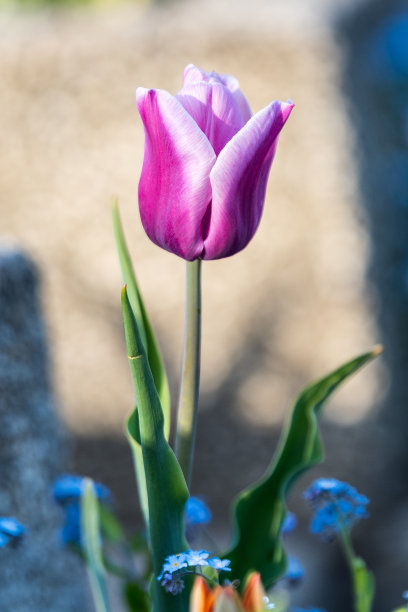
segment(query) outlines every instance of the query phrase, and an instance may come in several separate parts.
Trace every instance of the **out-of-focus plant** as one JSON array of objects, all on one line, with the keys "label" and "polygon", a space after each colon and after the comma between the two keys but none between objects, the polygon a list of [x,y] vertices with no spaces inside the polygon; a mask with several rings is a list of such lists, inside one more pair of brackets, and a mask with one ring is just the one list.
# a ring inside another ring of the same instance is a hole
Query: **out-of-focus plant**
[{"label": "out-of-focus plant", "polygon": [[0,517],[0,548],[4,548],[8,546],[14,546],[19,543],[25,534],[26,530],[25,526],[13,517]]}]

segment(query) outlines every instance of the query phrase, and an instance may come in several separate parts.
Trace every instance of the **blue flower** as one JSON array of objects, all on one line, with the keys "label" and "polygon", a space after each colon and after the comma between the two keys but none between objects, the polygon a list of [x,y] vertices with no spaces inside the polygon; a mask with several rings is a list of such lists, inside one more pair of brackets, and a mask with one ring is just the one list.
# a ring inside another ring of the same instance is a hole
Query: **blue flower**
[{"label": "blue flower", "polygon": [[[80,500],[82,492],[83,481],[83,477],[75,475],[61,475],[55,481],[53,487],[53,494],[55,501],[65,510],[65,518],[64,523],[60,530],[60,539],[64,545],[75,546],[81,546],[81,530],[80,507]],[[99,483],[93,483],[95,495],[102,502],[106,502],[110,500],[111,496],[110,491],[103,485]]]},{"label": "blue flower", "polygon": [[305,571],[303,566],[297,558],[289,554],[288,559],[288,563],[285,575],[284,574],[283,579],[288,580],[292,585],[296,585],[301,581],[304,576]]},{"label": "blue flower", "polygon": [[347,483],[342,482],[335,479],[322,478],[317,480],[304,492],[303,496],[309,503],[312,509],[315,513],[310,524],[310,531],[320,535],[324,539],[331,539],[335,534],[343,529],[351,529],[353,525],[361,519],[368,516],[366,506],[369,502],[368,498],[358,493],[356,489]]},{"label": "blue flower", "polygon": [[[82,490],[83,480],[82,476],[65,474],[60,476],[55,480],[52,491],[55,501],[61,505],[64,505],[80,499]],[[100,483],[94,483],[94,488],[96,496],[102,501],[107,501],[111,496],[110,491],[105,486]]]},{"label": "blue flower", "polygon": [[7,546],[9,544],[14,544],[21,540],[27,529],[18,521],[14,518],[10,517],[0,517],[0,548]]},{"label": "blue flower", "polygon": [[163,565],[161,574],[159,575],[157,579],[160,580],[167,574],[172,574],[177,571],[183,568],[187,567],[186,557],[186,553],[182,553],[178,554],[172,555],[166,557],[165,562]]},{"label": "blue flower", "polygon": [[68,546],[71,545],[81,545],[81,536],[80,513],[79,502],[72,502],[74,503],[65,504],[64,508],[65,512],[65,520],[63,525],[60,530],[60,538],[63,544]]},{"label": "blue flower", "polygon": [[186,526],[202,524],[206,524],[210,522],[212,517],[211,512],[205,503],[201,499],[197,497],[192,496],[188,498],[185,507],[185,518]]},{"label": "blue flower", "polygon": [[162,567],[162,571],[157,578],[168,593],[177,594],[185,587],[182,578],[187,574],[195,574],[199,573],[198,567],[203,566],[209,566],[218,571],[231,571],[229,567],[230,560],[226,559],[222,560],[217,557],[209,558],[211,553],[205,550],[189,550],[184,552],[166,557],[165,562]]},{"label": "blue flower", "polygon": [[187,564],[190,566],[208,566],[209,564],[208,558],[210,553],[208,551],[204,550],[197,551],[193,550],[188,550],[185,556]]},{"label": "blue flower", "polygon": [[161,579],[161,586],[163,586],[166,591],[174,595],[181,593],[184,588],[184,581],[179,577],[175,576],[170,573],[165,573]]},{"label": "blue flower", "polygon": [[397,12],[392,15],[386,20],[381,22],[380,26],[371,38],[367,46],[368,56],[368,67],[373,76],[386,84],[400,84],[406,82],[408,78],[408,47],[406,43],[408,35],[408,11]]},{"label": "blue flower", "polygon": [[282,534],[286,534],[292,532],[296,527],[298,522],[296,516],[293,512],[289,511],[288,511],[282,524],[281,529]]},{"label": "blue flower", "polygon": [[230,565],[231,561],[227,559],[222,560],[218,557],[214,557],[210,559],[209,558],[208,565],[211,567],[219,571],[231,571],[231,568],[227,567]]}]

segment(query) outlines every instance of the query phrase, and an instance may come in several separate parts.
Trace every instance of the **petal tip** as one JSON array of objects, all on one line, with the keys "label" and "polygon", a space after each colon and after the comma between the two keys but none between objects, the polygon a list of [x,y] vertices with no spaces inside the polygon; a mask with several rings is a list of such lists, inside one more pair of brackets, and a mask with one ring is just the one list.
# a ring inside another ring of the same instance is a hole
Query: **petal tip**
[{"label": "petal tip", "polygon": [[282,113],[284,121],[286,121],[295,106],[294,102],[290,99],[286,100],[288,102],[282,103]]}]

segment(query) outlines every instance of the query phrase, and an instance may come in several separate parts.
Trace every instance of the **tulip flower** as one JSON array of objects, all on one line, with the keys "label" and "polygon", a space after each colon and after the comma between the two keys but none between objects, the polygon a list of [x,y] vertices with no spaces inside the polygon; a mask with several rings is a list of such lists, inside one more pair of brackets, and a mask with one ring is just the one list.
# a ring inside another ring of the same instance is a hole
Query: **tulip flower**
[{"label": "tulip flower", "polygon": [[279,134],[293,107],[292,103],[275,101],[254,115],[235,78],[231,76],[205,72],[190,64],[184,71],[183,87],[176,96],[159,89],[138,88],[136,94],[137,105],[145,129],[145,147],[143,167],[139,187],[139,204],[142,223],[150,239],[159,246],[189,261],[197,259],[211,260],[231,256],[244,248],[252,238],[259,224],[263,208],[268,175],[275,153]]},{"label": "tulip flower", "polygon": [[244,588],[242,599],[236,590],[232,585],[222,586],[217,586],[213,589],[210,589],[203,577],[196,577],[190,599],[190,612],[266,612],[274,607],[266,595],[261,582],[259,573],[253,572],[249,577]]}]

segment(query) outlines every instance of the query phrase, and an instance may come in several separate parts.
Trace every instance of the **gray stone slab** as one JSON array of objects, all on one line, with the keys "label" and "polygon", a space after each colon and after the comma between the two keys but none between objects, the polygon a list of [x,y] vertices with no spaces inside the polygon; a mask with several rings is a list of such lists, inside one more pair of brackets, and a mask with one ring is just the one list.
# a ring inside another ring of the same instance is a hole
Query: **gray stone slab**
[{"label": "gray stone slab", "polygon": [[52,482],[58,474],[65,470],[68,456],[68,441],[57,415],[55,401],[49,384],[49,366],[44,326],[39,307],[37,271],[28,257],[15,250],[0,250],[0,516],[16,516],[28,529],[27,535],[18,547],[0,549],[0,611],[5,612],[68,612],[88,609],[89,596],[83,569],[79,561],[70,553],[63,550],[58,540],[58,529],[63,518],[62,513],[52,500],[51,491]]}]

